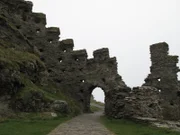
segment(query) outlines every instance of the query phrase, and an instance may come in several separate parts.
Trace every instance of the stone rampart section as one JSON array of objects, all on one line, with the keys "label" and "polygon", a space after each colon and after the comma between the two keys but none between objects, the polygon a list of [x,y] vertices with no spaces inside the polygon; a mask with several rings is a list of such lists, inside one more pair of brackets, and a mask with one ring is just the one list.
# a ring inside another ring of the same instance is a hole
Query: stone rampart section
[{"label": "stone rampart section", "polygon": [[[0,0],[0,45],[9,48],[13,48],[14,50],[27,51],[36,54],[44,63],[47,71],[48,81],[55,83],[59,90],[65,92],[81,104],[81,107],[84,112],[90,112],[90,98],[93,90],[97,87],[101,87],[105,94],[105,111],[106,115],[117,118],[128,116],[137,116],[152,117],[170,119],[180,119],[180,95],[179,82],[177,78],[177,74],[180,70],[177,66],[178,60],[178,56],[172,56],[168,54],[169,48],[166,43],[161,43],[155,44],[150,47],[152,65],[151,68],[151,72],[145,80],[145,84],[137,89],[132,90],[126,86],[121,77],[117,72],[117,62],[115,57],[110,58],[108,49],[104,48],[94,51],[94,58],[88,59],[86,50],[74,50],[74,44],[72,39],[60,40],[60,29],[55,27],[46,28],[46,15],[42,13],[32,13],[32,2],[21,0]],[[4,46],[3,42],[7,42],[10,43]],[[42,85],[47,85],[44,81]]]},{"label": "stone rampart section", "polygon": [[180,71],[178,65],[177,67],[178,60],[178,56],[175,56],[169,55],[169,47],[167,43],[163,42],[163,43],[154,44],[150,46],[151,58],[152,64],[150,68],[151,73],[148,76],[145,80],[145,82],[144,86],[150,86],[155,87],[159,90],[160,96],[160,97],[163,101],[161,107],[162,105],[163,111],[163,115],[164,119],[180,119],[180,102],[179,89],[180,91],[179,82],[177,77],[177,73]]},{"label": "stone rampart section", "polygon": [[[116,58],[109,58],[109,50],[105,48],[94,51],[94,58],[88,59],[86,50],[73,50],[74,46],[73,40],[69,39],[60,41],[59,38],[60,32],[59,28],[54,27],[46,28],[46,18],[45,14],[39,13],[33,13],[32,10],[33,3],[22,0],[2,0],[0,3],[0,18],[1,16],[0,24],[9,25],[12,27],[6,27],[2,26],[1,40],[6,40],[13,43],[18,44],[15,46],[7,46],[20,50],[29,51],[34,53],[39,56],[41,60],[45,63],[49,77],[47,78],[51,81],[55,82],[59,89],[66,92],[80,103],[84,112],[90,112],[90,98],[93,90],[97,87],[102,88],[105,94],[105,103],[106,101],[105,110],[106,114],[112,116],[116,114],[120,110],[114,109],[112,112],[114,105],[115,107],[117,103],[115,98],[113,98],[116,94],[120,92],[127,93],[129,89],[122,80],[117,71],[117,63]],[[122,105],[124,96],[120,100]],[[9,35],[13,35],[10,39]]]}]

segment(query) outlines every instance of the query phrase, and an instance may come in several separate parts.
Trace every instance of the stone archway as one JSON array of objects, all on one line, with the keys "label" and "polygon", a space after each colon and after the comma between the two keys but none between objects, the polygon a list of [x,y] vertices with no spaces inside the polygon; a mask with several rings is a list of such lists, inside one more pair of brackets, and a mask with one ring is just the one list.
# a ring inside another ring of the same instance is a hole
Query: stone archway
[{"label": "stone archway", "polygon": [[103,78],[103,80],[101,79],[97,79],[98,77],[95,79],[91,80],[91,79],[90,75],[88,80],[88,77],[86,81],[86,86],[83,97],[84,98],[84,102],[83,103],[84,109],[83,109],[85,113],[87,113],[91,112],[90,107],[90,103],[91,95],[94,89],[98,87],[101,88],[104,93],[105,98],[105,102],[104,111],[106,115],[111,116],[117,116],[121,117],[121,114],[117,114],[117,113],[121,113],[123,111],[124,99],[127,96],[129,89],[124,83],[121,79],[121,78],[117,73],[116,75],[109,77],[108,76]]},{"label": "stone archway", "polygon": [[[85,100],[83,107],[84,105],[84,111],[85,113],[90,112],[91,112],[90,108],[91,96],[94,90],[98,87],[99,88],[104,92],[105,100],[104,99],[105,103],[104,101],[105,105],[106,105],[106,91],[102,88],[98,86],[93,86],[89,87],[89,88],[87,92],[84,96],[84,100]],[[106,108],[106,106],[104,107]]]}]

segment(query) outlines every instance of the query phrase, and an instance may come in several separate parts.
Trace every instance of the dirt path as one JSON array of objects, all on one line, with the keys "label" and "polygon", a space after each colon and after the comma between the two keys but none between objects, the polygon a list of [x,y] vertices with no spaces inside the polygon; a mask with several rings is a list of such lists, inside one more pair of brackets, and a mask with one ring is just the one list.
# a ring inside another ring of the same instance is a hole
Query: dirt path
[{"label": "dirt path", "polygon": [[76,117],[73,119],[65,123],[60,125],[50,133],[47,135],[115,135],[109,131],[100,123],[99,119],[102,114],[102,112],[95,112],[97,113],[88,114],[84,114],[80,116]]}]

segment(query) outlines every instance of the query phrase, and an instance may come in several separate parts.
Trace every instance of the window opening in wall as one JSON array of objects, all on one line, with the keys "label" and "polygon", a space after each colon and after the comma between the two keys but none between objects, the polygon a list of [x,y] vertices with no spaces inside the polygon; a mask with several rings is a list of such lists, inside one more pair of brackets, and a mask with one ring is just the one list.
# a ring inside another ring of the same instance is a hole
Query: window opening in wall
[{"label": "window opening in wall", "polygon": [[45,51],[43,49],[39,49],[40,53],[41,52]]},{"label": "window opening in wall", "polygon": [[19,29],[22,27],[19,25],[17,25],[16,28]]},{"label": "window opening in wall", "polygon": [[25,8],[24,12],[27,13],[30,11],[26,9]]},{"label": "window opening in wall", "polygon": [[48,69],[48,73],[52,73],[52,70],[50,69]]},{"label": "window opening in wall", "polygon": [[180,97],[180,90],[178,91],[177,92],[177,96]]},{"label": "window opening in wall", "polygon": [[79,91],[82,93],[85,91],[82,89]]},{"label": "window opening in wall", "polygon": [[65,72],[65,69],[62,69],[62,72]]},{"label": "window opening in wall", "polygon": [[63,51],[64,53],[68,51],[66,50],[65,48]]},{"label": "window opening in wall", "polygon": [[160,89],[157,91],[160,93],[163,91]]},{"label": "window opening in wall", "polygon": [[37,29],[36,32],[38,35],[40,33],[40,29]]},{"label": "window opening in wall", "polygon": [[80,99],[81,102],[84,102],[84,99]]},{"label": "window opening in wall", "polygon": [[147,106],[151,108],[152,108],[154,104],[152,103]]},{"label": "window opening in wall", "polygon": [[159,78],[158,81],[159,82],[162,80]]},{"label": "window opening in wall", "polygon": [[106,82],[105,78],[102,78],[102,81],[105,82]]},{"label": "window opening in wall", "polygon": [[63,62],[62,58],[59,58],[58,60],[61,64]]},{"label": "window opening in wall", "polygon": [[170,101],[170,105],[173,106],[174,104],[174,102],[172,101]]},{"label": "window opening in wall", "polygon": [[81,80],[82,83],[86,82],[84,81],[86,80]]},{"label": "window opening in wall", "polygon": [[53,41],[52,39],[48,39],[48,41],[50,44],[54,42]]},{"label": "window opening in wall", "polygon": [[79,61],[78,57],[77,59],[76,57],[75,61]]},{"label": "window opening in wall", "polygon": [[58,83],[61,83],[63,81],[59,79],[54,80]]}]

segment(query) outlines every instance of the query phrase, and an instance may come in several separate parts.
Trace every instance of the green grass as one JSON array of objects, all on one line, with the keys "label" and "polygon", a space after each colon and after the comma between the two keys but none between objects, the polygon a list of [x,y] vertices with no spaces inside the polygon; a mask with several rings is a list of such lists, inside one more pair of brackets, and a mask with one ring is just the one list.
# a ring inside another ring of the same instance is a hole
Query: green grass
[{"label": "green grass", "polygon": [[46,135],[51,131],[57,126],[62,123],[70,119],[70,117],[66,117],[52,118],[44,119],[35,117],[37,118],[33,119],[13,119],[7,120],[3,122],[0,123],[0,135],[33,135]]},{"label": "green grass", "polygon": [[103,106],[106,104],[99,101],[96,101],[93,96],[92,94],[90,102],[98,105]]},{"label": "green grass", "polygon": [[91,105],[90,109],[91,109],[92,112],[96,112],[102,110],[101,108]]},{"label": "green grass", "polygon": [[141,124],[137,123],[127,120],[121,119],[123,120],[109,119],[105,117],[101,117],[101,121],[106,127],[117,135],[180,135],[180,133],[171,131],[167,129],[153,127],[149,125],[145,124]]},{"label": "green grass", "polygon": [[33,54],[26,52],[17,51],[12,48],[6,48],[0,47],[0,60],[2,64],[3,62],[5,67],[6,65],[6,68],[10,69],[14,69],[19,70],[20,66],[21,65],[23,64],[24,65],[28,62],[30,62],[38,64],[39,68],[41,67],[43,71],[44,69],[45,71],[45,66],[43,62],[36,56]]}]

